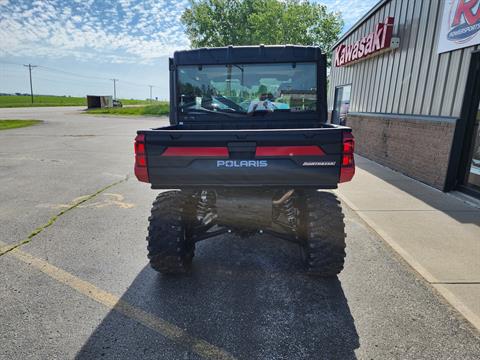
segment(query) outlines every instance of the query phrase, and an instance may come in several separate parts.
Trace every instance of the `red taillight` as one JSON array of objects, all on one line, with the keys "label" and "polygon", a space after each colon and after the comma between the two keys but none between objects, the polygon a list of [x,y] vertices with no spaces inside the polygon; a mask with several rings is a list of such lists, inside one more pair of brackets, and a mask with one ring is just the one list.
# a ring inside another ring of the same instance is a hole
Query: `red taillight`
[{"label": "red taillight", "polygon": [[344,138],[343,147],[343,153],[345,154],[349,154],[354,152],[354,140],[350,133],[351,138]]},{"label": "red taillight", "polygon": [[351,167],[342,167],[340,173],[340,183],[351,181],[355,173],[355,167],[353,166],[349,166]]},{"label": "red taillight", "polygon": [[139,181],[148,183],[149,179],[147,167],[147,159],[145,149],[145,134],[138,134],[135,139],[135,143],[134,147],[135,151],[135,162],[134,171],[135,175]]},{"label": "red taillight", "polygon": [[147,166],[146,159],[144,155],[137,155],[136,157],[136,161],[138,166],[146,167]]},{"label": "red taillight", "polygon": [[325,155],[322,149],[318,146],[260,146],[256,148],[256,157],[271,156],[321,156]]},{"label": "red taillight", "polygon": [[145,153],[145,144],[140,142],[136,142],[135,145],[135,154],[144,153]]},{"label": "red taillight", "polygon": [[135,139],[135,152],[136,154],[139,152],[144,152],[145,148],[145,135],[143,134],[138,134]]},{"label": "red taillight", "polygon": [[343,145],[342,164],[340,172],[340,183],[350,181],[353,177],[355,172],[354,155],[354,139],[353,135],[349,132],[345,132],[343,135]]},{"label": "red taillight", "polygon": [[342,156],[342,166],[350,166],[354,164],[353,154],[347,154]]}]

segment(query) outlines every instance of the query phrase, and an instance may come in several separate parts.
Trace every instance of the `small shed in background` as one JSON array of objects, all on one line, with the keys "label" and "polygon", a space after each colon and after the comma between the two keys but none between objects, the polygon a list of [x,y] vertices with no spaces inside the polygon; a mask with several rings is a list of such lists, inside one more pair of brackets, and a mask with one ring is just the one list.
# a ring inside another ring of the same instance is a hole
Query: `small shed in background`
[{"label": "small shed in background", "polygon": [[91,95],[87,95],[87,105],[88,109],[97,108],[106,108],[113,107],[113,100],[112,96],[105,96]]}]

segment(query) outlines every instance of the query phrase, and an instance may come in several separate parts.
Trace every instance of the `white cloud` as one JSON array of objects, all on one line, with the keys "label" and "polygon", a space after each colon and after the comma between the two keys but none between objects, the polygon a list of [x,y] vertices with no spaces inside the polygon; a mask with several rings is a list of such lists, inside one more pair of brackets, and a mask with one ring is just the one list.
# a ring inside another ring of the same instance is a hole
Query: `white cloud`
[{"label": "white cloud", "polygon": [[133,63],[148,63],[170,54],[175,50],[188,47],[189,43],[179,24],[181,14],[187,4],[187,0],[181,0],[167,6],[163,0],[132,1],[124,0],[117,2],[72,2],[60,0],[48,0],[29,3],[18,1],[13,4],[5,0],[0,0],[3,7],[0,13],[0,41],[2,45],[3,54],[19,56],[44,56],[52,58],[71,56],[83,60],[94,58],[98,61]]},{"label": "white cloud", "polygon": [[[171,54],[177,49],[184,49],[190,45],[180,22],[180,17],[188,4],[188,0],[106,0],[102,1],[84,0],[37,0],[33,2],[26,0],[0,0],[1,9],[0,14],[0,54],[6,55],[32,57],[39,56],[58,58],[72,56],[80,60],[89,60],[131,63],[152,63],[157,59]],[[376,0],[319,0],[326,5],[330,11],[340,11],[345,19],[347,29],[373,6]]]}]

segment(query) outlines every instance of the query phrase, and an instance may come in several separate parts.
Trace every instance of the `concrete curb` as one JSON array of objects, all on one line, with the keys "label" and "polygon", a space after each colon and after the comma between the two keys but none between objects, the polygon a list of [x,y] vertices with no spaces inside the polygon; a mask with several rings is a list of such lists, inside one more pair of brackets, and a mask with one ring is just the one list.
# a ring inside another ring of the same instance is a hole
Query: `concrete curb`
[{"label": "concrete curb", "polygon": [[376,223],[365,214],[357,211],[352,203],[343,195],[337,190],[334,191],[341,200],[354,212],[363,220],[368,224],[371,229],[375,232],[397,253],[442,296],[450,304],[468,321],[480,332],[480,317],[472,311],[459,299],[449,290],[443,285],[438,283],[439,281],[423,266],[397,242],[384,231],[380,229]]}]

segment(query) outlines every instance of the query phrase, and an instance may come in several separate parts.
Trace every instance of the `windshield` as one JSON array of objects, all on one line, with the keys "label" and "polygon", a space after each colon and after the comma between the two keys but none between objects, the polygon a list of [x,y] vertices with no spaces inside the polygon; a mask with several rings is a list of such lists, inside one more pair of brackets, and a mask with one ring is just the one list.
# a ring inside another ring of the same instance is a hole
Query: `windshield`
[{"label": "windshield", "polygon": [[180,66],[178,72],[179,96],[178,103],[180,113],[208,113],[212,112],[223,113],[258,115],[274,114],[280,112],[313,112],[317,110],[316,63],[277,63],[275,64],[240,64],[196,66]]}]

